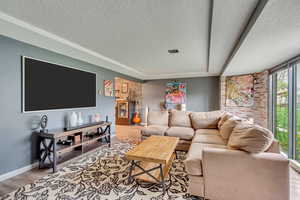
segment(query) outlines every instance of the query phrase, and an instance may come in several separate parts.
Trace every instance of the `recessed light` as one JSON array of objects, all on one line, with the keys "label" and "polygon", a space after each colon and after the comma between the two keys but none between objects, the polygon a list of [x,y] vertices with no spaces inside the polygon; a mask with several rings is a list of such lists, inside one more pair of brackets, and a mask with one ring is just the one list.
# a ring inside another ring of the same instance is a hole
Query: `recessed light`
[{"label": "recessed light", "polygon": [[172,54],[179,53],[179,50],[177,49],[171,49],[167,51],[169,52],[168,53]]}]

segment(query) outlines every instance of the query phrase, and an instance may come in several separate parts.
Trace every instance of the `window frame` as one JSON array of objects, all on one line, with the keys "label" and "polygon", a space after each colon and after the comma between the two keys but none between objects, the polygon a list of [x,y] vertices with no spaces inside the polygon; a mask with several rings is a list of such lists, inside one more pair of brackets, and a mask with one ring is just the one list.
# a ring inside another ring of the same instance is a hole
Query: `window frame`
[{"label": "window frame", "polygon": [[270,121],[269,127],[276,137],[277,132],[276,129],[276,114],[277,108],[276,110],[277,100],[277,72],[288,69],[288,154],[287,156],[291,159],[296,160],[296,156],[297,124],[297,71],[300,70],[296,68],[298,64],[300,68],[300,58],[297,59],[292,59],[289,61],[274,68],[269,71],[269,89],[270,87],[269,94],[269,123]]}]

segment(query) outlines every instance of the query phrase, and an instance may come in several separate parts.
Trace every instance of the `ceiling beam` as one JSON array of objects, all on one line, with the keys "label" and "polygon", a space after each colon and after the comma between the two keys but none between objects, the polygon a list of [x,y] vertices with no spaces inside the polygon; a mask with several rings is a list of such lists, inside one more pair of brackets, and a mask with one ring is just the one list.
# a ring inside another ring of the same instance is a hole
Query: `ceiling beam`
[{"label": "ceiling beam", "polygon": [[215,0],[210,0],[209,7],[209,16],[208,20],[209,18],[208,27],[208,38],[207,42],[208,40],[207,48],[208,46],[207,53],[207,72],[209,72],[210,64],[210,59],[211,53],[210,55],[211,46],[212,40],[211,42],[212,34],[212,29],[213,17],[214,1]]},{"label": "ceiling beam", "polygon": [[258,2],[249,19],[247,23],[243,29],[239,37],[236,41],[234,46],[226,60],[223,66],[220,74],[223,75],[223,74],[231,61],[238,51],[245,40],[247,36],[253,27],[268,2],[268,0],[258,0]]}]

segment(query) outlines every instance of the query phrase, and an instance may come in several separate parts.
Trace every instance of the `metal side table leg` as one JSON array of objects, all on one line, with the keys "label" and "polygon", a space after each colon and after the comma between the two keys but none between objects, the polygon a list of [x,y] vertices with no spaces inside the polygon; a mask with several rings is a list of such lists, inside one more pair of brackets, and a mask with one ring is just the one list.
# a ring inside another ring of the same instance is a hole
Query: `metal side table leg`
[{"label": "metal side table leg", "polygon": [[165,190],[165,184],[163,171],[162,164],[160,164],[160,172],[161,180],[161,184],[163,188],[163,195],[164,195],[166,191]]},{"label": "metal side table leg", "polygon": [[134,159],[133,161],[132,159],[129,173],[128,180],[129,185],[130,184],[132,180],[132,173],[134,166]]},{"label": "metal side table leg", "polygon": [[56,153],[57,155],[56,148],[56,141],[57,140],[53,139],[53,173],[57,172],[57,156]]}]

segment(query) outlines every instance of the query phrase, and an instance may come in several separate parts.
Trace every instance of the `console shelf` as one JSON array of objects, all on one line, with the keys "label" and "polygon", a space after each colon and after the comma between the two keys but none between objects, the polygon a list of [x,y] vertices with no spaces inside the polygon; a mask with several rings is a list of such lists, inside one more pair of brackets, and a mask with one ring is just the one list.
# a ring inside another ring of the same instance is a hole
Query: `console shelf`
[{"label": "console shelf", "polygon": [[[94,144],[99,142],[99,146],[102,144],[103,140],[110,146],[110,138],[111,134],[110,132],[111,126],[111,122],[101,122],[81,125],[81,126],[64,129],[60,129],[50,130],[47,132],[38,132],[39,140],[39,168],[51,166],[53,168],[53,172],[57,172],[57,163],[62,160],[68,160],[62,157],[64,154],[75,150],[81,154],[88,152],[90,150],[94,149],[98,146]],[[80,136],[80,141],[71,145],[67,145],[57,144],[57,141],[74,136]],[[93,132],[94,130],[98,130],[92,137],[87,135],[89,132]],[[45,163],[48,158],[49,164]]]}]

